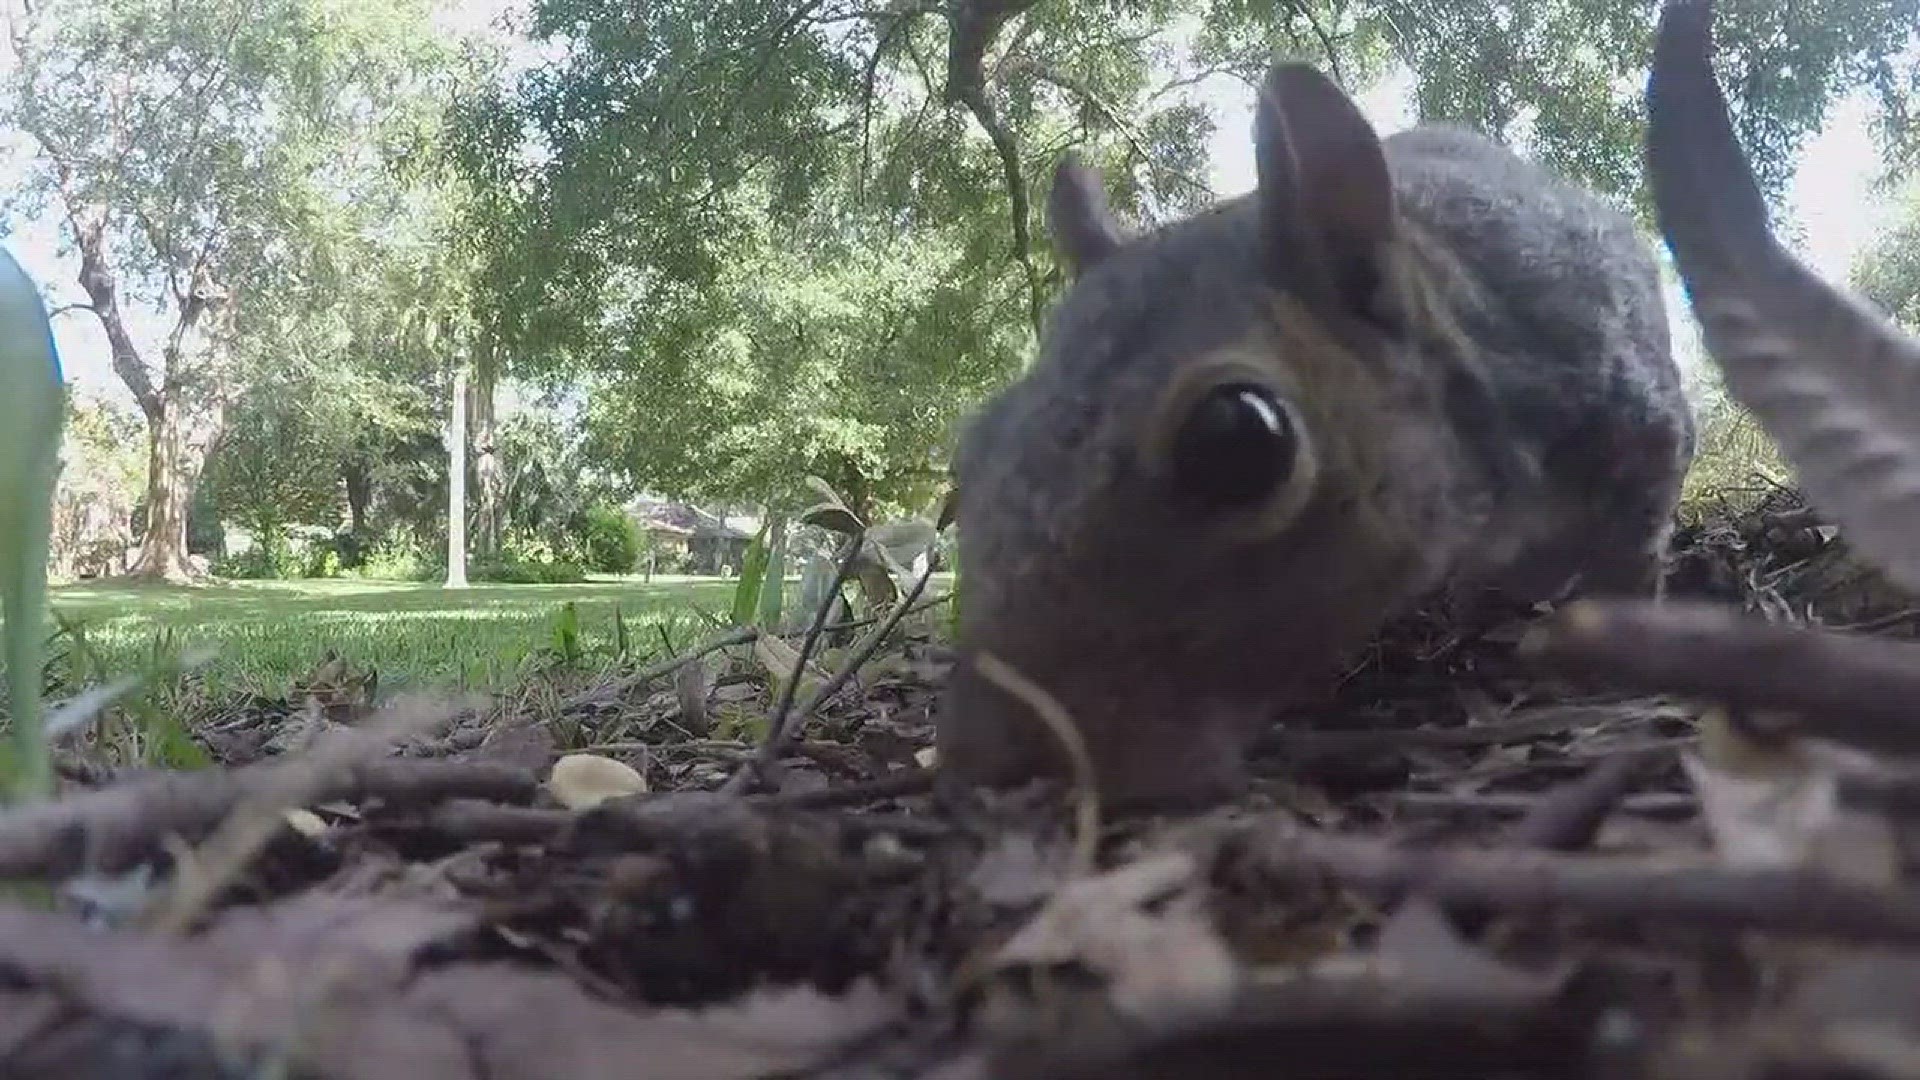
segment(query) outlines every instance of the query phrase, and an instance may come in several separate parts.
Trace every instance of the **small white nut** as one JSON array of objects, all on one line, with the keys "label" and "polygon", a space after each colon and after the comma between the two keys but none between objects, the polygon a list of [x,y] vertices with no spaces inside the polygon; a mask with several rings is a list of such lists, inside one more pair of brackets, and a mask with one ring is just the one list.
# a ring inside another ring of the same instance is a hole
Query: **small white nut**
[{"label": "small white nut", "polygon": [[572,754],[561,757],[555,764],[545,786],[562,805],[574,810],[587,809],[611,798],[647,792],[648,787],[644,777],[632,767],[611,758],[589,754]]},{"label": "small white nut", "polygon": [[913,756],[918,765],[927,769],[934,768],[937,762],[937,751],[935,747],[929,746],[916,751]]},{"label": "small white nut", "polygon": [[317,838],[327,832],[328,828],[324,820],[311,811],[303,808],[295,808],[284,811],[284,819],[291,828],[309,838]]}]

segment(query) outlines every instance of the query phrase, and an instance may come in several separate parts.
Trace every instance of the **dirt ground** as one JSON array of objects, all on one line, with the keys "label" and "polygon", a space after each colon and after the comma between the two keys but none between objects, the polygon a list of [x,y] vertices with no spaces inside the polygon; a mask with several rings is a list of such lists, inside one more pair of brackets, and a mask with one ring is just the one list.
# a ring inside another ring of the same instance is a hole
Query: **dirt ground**
[{"label": "dirt ground", "polygon": [[[197,735],[222,767],[192,774],[114,773],[78,745],[62,749],[62,797],[0,819],[0,1060],[3,1077],[537,1078],[1446,1076],[1851,1077],[1920,1075],[1920,903],[1907,856],[1920,775],[1901,763],[1920,741],[1906,692],[1920,685],[1919,611],[1862,570],[1789,492],[1682,530],[1671,606],[1535,613],[1476,628],[1408,618],[1338,681],[1312,724],[1283,716],[1256,753],[1256,785],[1240,803],[1203,812],[1117,815],[1060,782],[995,793],[936,788],[923,764],[947,656],[933,632],[938,612],[915,616],[774,751],[713,734],[779,711],[767,678],[801,643],[747,640],[564,692],[480,701],[361,700],[365,674],[325,668],[283,700],[242,702]],[[624,795],[592,802],[595,761],[554,764],[577,746],[632,767],[604,778]],[[870,626],[826,635],[824,675]]]}]

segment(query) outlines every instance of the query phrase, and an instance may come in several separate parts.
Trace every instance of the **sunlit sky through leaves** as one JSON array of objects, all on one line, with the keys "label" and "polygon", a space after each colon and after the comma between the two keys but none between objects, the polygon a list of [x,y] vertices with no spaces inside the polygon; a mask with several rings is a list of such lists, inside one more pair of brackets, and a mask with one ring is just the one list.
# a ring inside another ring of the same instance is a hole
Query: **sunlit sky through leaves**
[{"label": "sunlit sky through leaves", "polygon": [[[1870,188],[1879,161],[1867,126],[1871,108],[1864,92],[1836,103],[1821,134],[1805,145],[1790,193],[1789,227],[1798,227],[1802,256],[1830,280],[1844,280],[1852,260],[1886,222],[1886,207]],[[1224,198],[1253,188],[1251,89],[1234,79],[1222,75],[1198,86],[1196,96],[1214,111],[1218,125],[1210,146],[1212,187]],[[4,242],[57,305],[81,298],[74,276],[78,261],[60,249],[58,218],[50,213],[19,224]],[[131,399],[111,371],[106,338],[90,314],[83,311],[59,316],[55,331],[68,379],[87,390],[131,404]],[[1400,129],[1411,120],[1409,82],[1401,72],[1364,95],[1360,104],[1383,134]],[[492,27],[499,14],[519,8],[517,0],[480,0],[451,6],[441,17],[449,28],[479,30]],[[1692,361],[1698,353],[1693,330],[1677,285],[1669,288],[1669,307],[1680,352]],[[17,133],[0,133],[0,183],[16,183],[28,145]],[[162,324],[153,312],[131,312],[134,332],[146,343],[159,340]],[[534,57],[526,43],[507,41],[515,60],[525,63]],[[4,44],[0,44],[0,66],[12,63]]]}]

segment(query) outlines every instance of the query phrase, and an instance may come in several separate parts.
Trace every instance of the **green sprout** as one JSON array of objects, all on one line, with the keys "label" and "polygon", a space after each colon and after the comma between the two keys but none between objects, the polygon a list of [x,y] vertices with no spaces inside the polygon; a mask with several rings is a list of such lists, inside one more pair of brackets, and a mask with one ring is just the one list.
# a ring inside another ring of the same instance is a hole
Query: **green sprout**
[{"label": "green sprout", "polygon": [[8,674],[8,699],[13,739],[6,768],[0,774],[9,801],[18,802],[50,796],[53,779],[42,708],[41,660],[52,500],[64,414],[63,378],[46,308],[34,283],[6,250],[0,247],[0,607],[4,613],[4,659]]}]

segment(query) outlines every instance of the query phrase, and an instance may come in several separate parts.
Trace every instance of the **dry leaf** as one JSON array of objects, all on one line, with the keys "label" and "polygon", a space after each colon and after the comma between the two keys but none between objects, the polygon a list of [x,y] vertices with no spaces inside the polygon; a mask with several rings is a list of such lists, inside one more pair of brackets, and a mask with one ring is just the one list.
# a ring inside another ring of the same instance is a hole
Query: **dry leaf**
[{"label": "dry leaf", "polygon": [[[1041,912],[1002,946],[993,961],[996,971],[1022,967],[1036,974],[1020,983],[1044,983],[1044,972],[1069,966],[1094,974],[1103,981],[1105,998],[1115,1011],[1146,1030],[1165,1030],[1200,1016],[1216,1015],[1231,1004],[1240,985],[1242,969],[1206,916],[1207,883],[1197,860],[1186,852],[1172,852],[1140,860],[1111,872],[1074,881],[1061,888]],[[1000,1016],[1017,1024],[1018,1002],[1008,1001]]]},{"label": "dry leaf", "polygon": [[783,640],[770,634],[762,634],[755,639],[753,647],[755,657],[776,681],[784,682],[792,677],[799,661],[798,650]]},{"label": "dry leaf", "polygon": [[1402,903],[1379,932],[1374,952],[1382,960],[1390,963],[1394,979],[1446,986],[1471,986],[1478,992],[1509,994],[1516,1000],[1544,993],[1554,980],[1510,966],[1462,938],[1440,907],[1428,899],[1413,897]]},{"label": "dry leaf", "polygon": [[1898,881],[1900,864],[1897,841],[1888,823],[1878,815],[1848,810],[1839,800],[1839,775],[1833,759],[1801,739],[1775,745],[1747,738],[1716,709],[1701,718],[1701,751],[1682,755],[1682,763],[1700,801],[1701,813],[1721,859],[1731,865],[1754,868],[1819,869],[1864,884],[1886,885]]}]

